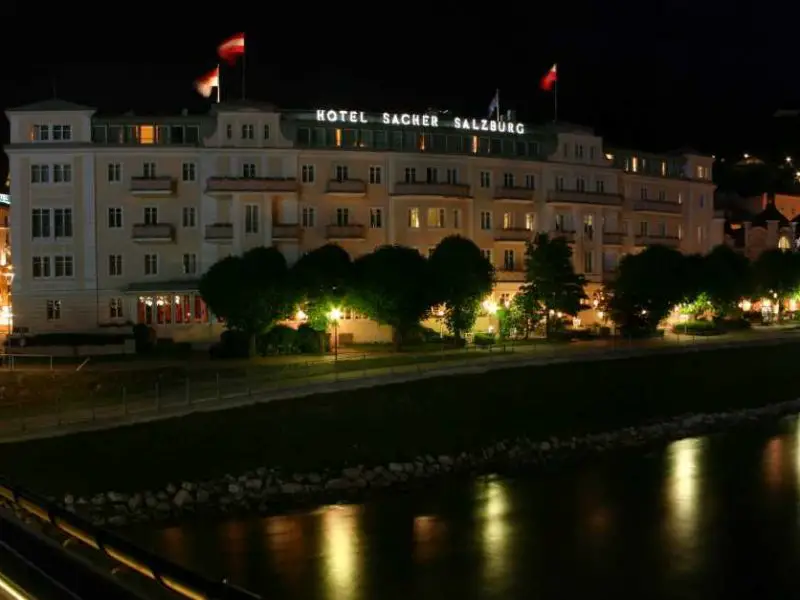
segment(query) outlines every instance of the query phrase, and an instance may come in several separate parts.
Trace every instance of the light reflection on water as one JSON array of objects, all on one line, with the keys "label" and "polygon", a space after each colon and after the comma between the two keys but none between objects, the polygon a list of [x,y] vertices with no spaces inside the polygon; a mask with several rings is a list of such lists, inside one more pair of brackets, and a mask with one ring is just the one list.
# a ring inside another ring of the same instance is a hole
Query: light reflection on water
[{"label": "light reflection on water", "polygon": [[[553,474],[510,478],[491,477],[465,481],[449,481],[429,489],[385,494],[363,505],[338,505],[295,514],[213,523],[196,523],[184,528],[132,532],[132,537],[175,560],[210,575],[225,574],[236,583],[274,600],[449,600],[532,599],[592,597],[604,589],[625,589],[622,595],[652,598],[774,598],[792,596],[790,572],[800,560],[800,525],[797,520],[800,482],[800,424],[793,422],[767,432],[738,432],[729,436],[680,440],[656,452],[636,452]],[[758,582],[758,595],[747,595],[752,582]]]}]

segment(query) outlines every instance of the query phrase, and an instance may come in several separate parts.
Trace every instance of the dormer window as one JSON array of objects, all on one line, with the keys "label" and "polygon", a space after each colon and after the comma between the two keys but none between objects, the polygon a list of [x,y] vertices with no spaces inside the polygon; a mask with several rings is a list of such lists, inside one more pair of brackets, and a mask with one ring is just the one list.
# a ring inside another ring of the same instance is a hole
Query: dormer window
[{"label": "dormer window", "polygon": [[244,124],[241,128],[241,139],[246,140],[254,140],[254,126],[251,124]]},{"label": "dormer window", "polygon": [[70,141],[72,138],[72,132],[71,125],[52,125],[52,137],[53,141]]},{"label": "dormer window", "polygon": [[50,141],[50,125],[33,125],[31,132],[31,141]]}]

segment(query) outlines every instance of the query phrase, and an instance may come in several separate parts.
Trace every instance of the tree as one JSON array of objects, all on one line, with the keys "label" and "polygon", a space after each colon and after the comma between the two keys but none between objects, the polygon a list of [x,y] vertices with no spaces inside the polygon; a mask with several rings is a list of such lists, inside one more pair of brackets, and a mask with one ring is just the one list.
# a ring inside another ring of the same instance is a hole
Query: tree
[{"label": "tree", "polygon": [[719,316],[727,316],[736,312],[737,306],[740,300],[752,292],[753,284],[751,264],[747,257],[724,245],[717,245],[704,259],[704,275],[702,287]]},{"label": "tree", "polygon": [[457,340],[461,340],[464,332],[471,330],[475,323],[478,314],[480,302],[492,291],[494,280],[494,269],[490,262],[484,257],[476,244],[469,239],[456,235],[444,238],[435,248],[429,259],[429,264],[432,298],[434,303],[444,306],[444,321]]},{"label": "tree", "polygon": [[620,329],[627,334],[649,333],[655,331],[661,321],[669,314],[673,307],[681,302],[694,285],[693,281],[686,282],[687,266],[683,255],[676,250],[659,245],[649,247],[636,255],[628,255],[620,262],[617,278],[610,287],[611,295],[609,302],[611,317]]},{"label": "tree", "polygon": [[304,312],[307,316],[309,325],[317,331],[326,331],[328,323],[328,314],[333,307],[344,305],[352,275],[352,262],[348,253],[338,245],[326,244],[307,253],[300,258],[291,270],[291,278]]},{"label": "tree", "polygon": [[537,313],[537,321],[544,317],[546,337],[550,335],[551,327],[550,311],[574,315],[580,311],[585,294],[584,289],[586,281],[582,275],[575,273],[572,261],[572,251],[565,239],[561,237],[550,239],[547,234],[538,234],[532,242],[528,242],[526,250],[526,283],[519,293],[525,297],[519,302]]},{"label": "tree", "polygon": [[289,286],[287,265],[283,254],[275,248],[257,247],[240,256],[230,256],[215,263],[201,278],[199,284],[199,292],[213,313],[225,319],[228,328],[248,335],[251,355],[255,348],[255,336],[268,330],[280,319],[287,317],[292,307],[293,293]]},{"label": "tree", "polygon": [[425,318],[433,304],[427,260],[417,251],[411,248],[397,245],[380,246],[374,252],[361,256],[353,262],[353,283],[349,300],[351,306],[376,321],[392,327],[395,344],[400,347],[407,334]]},{"label": "tree", "polygon": [[777,305],[777,317],[780,321],[783,301],[796,292],[800,284],[800,254],[777,249],[764,251],[753,264],[755,289],[763,297],[774,299]]}]

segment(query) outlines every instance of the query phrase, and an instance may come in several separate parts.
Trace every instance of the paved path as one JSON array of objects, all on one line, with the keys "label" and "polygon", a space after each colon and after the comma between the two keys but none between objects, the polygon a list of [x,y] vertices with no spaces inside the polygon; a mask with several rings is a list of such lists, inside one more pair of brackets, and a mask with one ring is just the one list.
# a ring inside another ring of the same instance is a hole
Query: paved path
[{"label": "paved path", "polygon": [[351,390],[436,377],[483,373],[491,370],[520,366],[531,366],[573,362],[611,360],[659,354],[671,354],[748,346],[769,346],[800,340],[800,332],[785,330],[762,335],[755,334],[717,338],[699,338],[693,343],[664,340],[624,344],[577,343],[558,347],[547,346],[548,352],[527,350],[528,346],[521,346],[513,352],[496,351],[466,360],[462,357],[434,363],[421,363],[342,372],[283,381],[275,381],[233,392],[222,393],[219,389],[193,389],[194,393],[169,395],[158,399],[152,398],[75,408],[0,421],[0,444],[103,429],[176,417],[203,411],[214,411],[255,404],[301,397],[322,393]]}]

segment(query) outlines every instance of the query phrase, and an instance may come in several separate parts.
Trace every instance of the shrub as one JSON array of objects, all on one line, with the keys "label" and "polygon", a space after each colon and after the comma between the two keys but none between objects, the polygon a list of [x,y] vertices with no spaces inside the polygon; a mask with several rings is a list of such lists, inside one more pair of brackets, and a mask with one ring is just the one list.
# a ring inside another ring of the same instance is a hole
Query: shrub
[{"label": "shrub", "polygon": [[473,343],[478,347],[488,347],[494,345],[496,342],[496,337],[494,333],[476,332],[473,337]]},{"label": "shrub", "polygon": [[224,330],[221,335],[219,342],[213,345],[210,349],[210,354],[211,358],[216,359],[248,358],[249,354],[249,338],[244,332],[233,330]]},{"label": "shrub", "polygon": [[145,324],[140,323],[135,325],[132,328],[136,354],[146,354],[152,352],[157,342],[157,335],[154,328],[150,327]]},{"label": "shrub", "polygon": [[697,320],[678,324],[672,327],[672,333],[699,336],[707,336],[718,335],[722,333],[721,329],[713,321]]},{"label": "shrub", "polygon": [[299,326],[296,332],[295,341],[297,351],[301,353],[321,353],[328,350],[325,343],[328,338],[325,334],[314,329],[309,325],[304,323]]},{"label": "shrub", "polygon": [[285,325],[275,325],[265,334],[257,336],[256,347],[258,354],[263,356],[269,354],[291,354],[296,352],[297,336],[297,332],[295,329]]}]

